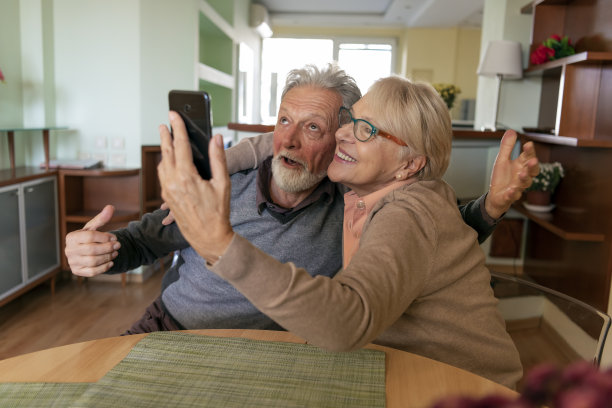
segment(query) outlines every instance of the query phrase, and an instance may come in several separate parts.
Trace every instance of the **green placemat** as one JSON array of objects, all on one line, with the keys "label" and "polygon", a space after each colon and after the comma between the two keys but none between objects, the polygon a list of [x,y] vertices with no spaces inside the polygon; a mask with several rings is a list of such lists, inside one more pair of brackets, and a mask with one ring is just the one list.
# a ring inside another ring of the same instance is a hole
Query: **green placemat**
[{"label": "green placemat", "polygon": [[95,384],[91,384],[73,406],[78,407],[273,407],[385,407],[385,353],[374,350],[362,350],[344,353],[327,352],[309,345],[249,340],[240,338],[223,338],[168,332],[151,333],[138,343],[124,359]]},{"label": "green placemat", "polygon": [[0,407],[7,408],[64,408],[69,406],[80,397],[90,384],[86,383],[0,383]]}]

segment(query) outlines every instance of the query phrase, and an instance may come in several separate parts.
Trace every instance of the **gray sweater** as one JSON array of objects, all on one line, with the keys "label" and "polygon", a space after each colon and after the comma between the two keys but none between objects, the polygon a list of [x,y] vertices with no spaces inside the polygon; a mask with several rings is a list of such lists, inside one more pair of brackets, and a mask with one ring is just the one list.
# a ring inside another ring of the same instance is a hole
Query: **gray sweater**
[{"label": "gray sweater", "polygon": [[[180,250],[179,262],[170,269],[164,277],[162,287],[162,302],[167,311],[181,325],[187,329],[222,328],[267,329],[279,329],[278,325],[258,310],[229,283],[208,270],[205,261],[186,243],[175,223],[165,227],[160,222],[168,212],[159,210],[143,217],[141,221],[130,223],[126,229],[113,231],[122,245],[111,272],[122,272],[152,261],[175,250]],[[312,274],[332,277],[342,266],[341,254],[342,236],[343,202],[341,194],[337,188],[333,189],[335,196],[330,197],[326,194],[286,222],[281,222],[265,208],[260,214],[256,205],[256,169],[232,175],[231,224],[236,232],[270,255],[282,262],[292,262],[306,269]]]}]

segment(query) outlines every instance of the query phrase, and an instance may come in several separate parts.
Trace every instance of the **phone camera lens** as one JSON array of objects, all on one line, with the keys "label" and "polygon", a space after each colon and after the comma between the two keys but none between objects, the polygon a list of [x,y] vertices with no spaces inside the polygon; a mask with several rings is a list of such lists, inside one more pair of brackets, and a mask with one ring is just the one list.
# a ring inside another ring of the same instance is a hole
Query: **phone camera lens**
[{"label": "phone camera lens", "polygon": [[186,112],[190,112],[192,108],[190,104],[185,104],[184,107],[184,111]]}]

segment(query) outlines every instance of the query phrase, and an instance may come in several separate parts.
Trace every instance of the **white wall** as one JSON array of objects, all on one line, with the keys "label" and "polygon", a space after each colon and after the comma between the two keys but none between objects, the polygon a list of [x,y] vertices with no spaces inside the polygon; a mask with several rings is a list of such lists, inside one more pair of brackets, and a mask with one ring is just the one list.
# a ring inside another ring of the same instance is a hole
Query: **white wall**
[{"label": "white wall", "polygon": [[126,165],[139,167],[140,123],[139,119],[141,109],[140,96],[140,15],[139,0],[54,0],[55,51],[55,78],[57,109],[57,124],[68,126],[75,131],[59,135],[69,140],[58,139],[57,156],[63,158],[94,158],[104,160],[105,164],[122,166]]},{"label": "white wall", "polygon": [[158,125],[162,123],[167,123],[168,101],[168,92],[172,89],[193,89],[196,75],[198,19],[198,1],[186,0],[172,2],[165,0],[142,0],[140,7],[141,22],[140,31],[140,62],[141,66],[140,79],[140,92],[141,110],[139,119],[141,135],[139,143],[145,145],[156,145],[160,143]]}]

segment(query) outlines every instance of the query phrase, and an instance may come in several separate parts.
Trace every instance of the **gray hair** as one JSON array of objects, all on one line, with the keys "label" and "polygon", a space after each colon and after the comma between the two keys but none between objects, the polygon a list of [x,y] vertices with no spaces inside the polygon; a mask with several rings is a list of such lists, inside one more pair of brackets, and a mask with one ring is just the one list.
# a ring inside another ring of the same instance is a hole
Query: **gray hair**
[{"label": "gray hair", "polygon": [[309,86],[332,90],[340,94],[343,102],[343,106],[350,108],[353,104],[361,98],[361,93],[354,79],[347,74],[334,63],[330,63],[320,69],[316,66],[311,64],[307,65],[303,68],[291,70],[287,77],[284,89],[281,96],[282,101],[288,91],[296,87]]}]

